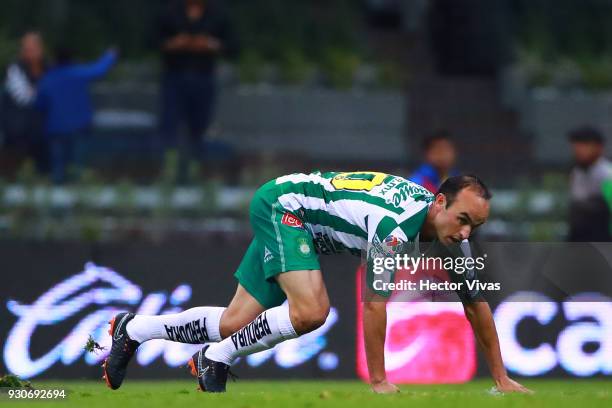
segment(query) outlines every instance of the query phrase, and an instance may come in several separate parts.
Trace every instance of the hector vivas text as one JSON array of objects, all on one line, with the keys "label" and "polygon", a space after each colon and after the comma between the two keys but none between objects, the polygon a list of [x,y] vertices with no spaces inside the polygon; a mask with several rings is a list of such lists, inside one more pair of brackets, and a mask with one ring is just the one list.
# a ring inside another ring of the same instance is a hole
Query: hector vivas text
[{"label": "hector vivas text", "polygon": [[[395,271],[402,270],[414,275],[418,272],[433,272],[442,270],[451,271],[459,276],[465,273],[472,276],[473,272],[484,270],[486,255],[478,257],[427,257],[423,254],[416,257],[405,254],[395,254],[394,256],[374,257],[372,261],[372,272],[378,276],[385,274],[387,278]],[[501,290],[501,284],[469,279],[464,282],[437,282],[422,278],[418,281],[402,280],[396,282],[390,281],[383,276],[379,279],[375,279],[372,283],[375,290],[424,291],[438,291],[460,290],[497,291]]]}]

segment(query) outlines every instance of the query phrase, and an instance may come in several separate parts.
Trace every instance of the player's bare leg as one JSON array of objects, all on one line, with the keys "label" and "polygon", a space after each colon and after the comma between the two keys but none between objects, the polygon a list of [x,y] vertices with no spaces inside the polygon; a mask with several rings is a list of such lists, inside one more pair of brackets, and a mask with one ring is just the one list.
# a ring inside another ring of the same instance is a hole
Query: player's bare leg
[{"label": "player's bare leg", "polygon": [[219,325],[219,331],[222,339],[226,338],[233,333],[237,331],[251,321],[265,310],[265,308],[239,284],[238,285],[236,292],[230,303],[222,315]]},{"label": "player's bare leg", "polygon": [[224,392],[229,368],[236,358],[269,349],[279,343],[316,329],[325,323],[329,310],[329,300],[320,270],[287,271],[277,276],[277,281],[287,296],[288,302],[276,307],[265,310],[252,321],[220,342],[204,348],[192,357],[192,364],[201,389],[210,392]]},{"label": "player's bare leg", "polygon": [[298,335],[304,334],[314,330],[323,325],[329,313],[330,305],[328,294],[323,279],[322,274],[320,270],[312,270],[308,271],[296,271],[283,273],[277,276],[277,281],[287,296],[291,322]]}]

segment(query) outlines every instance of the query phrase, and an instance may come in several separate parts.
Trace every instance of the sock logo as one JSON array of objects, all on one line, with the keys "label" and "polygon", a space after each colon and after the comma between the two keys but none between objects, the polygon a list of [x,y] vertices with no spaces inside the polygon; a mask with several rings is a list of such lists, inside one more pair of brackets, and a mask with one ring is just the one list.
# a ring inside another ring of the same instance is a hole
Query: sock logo
[{"label": "sock logo", "polygon": [[236,350],[243,347],[249,346],[260,340],[266,335],[272,334],[266,316],[266,312],[264,312],[253,321],[235,333],[231,335],[231,338]]},{"label": "sock logo", "polygon": [[206,318],[203,318],[201,324],[199,319],[195,320],[184,325],[176,326],[172,326],[164,325],[166,331],[168,336],[169,340],[183,343],[200,344],[210,342],[206,327]]}]

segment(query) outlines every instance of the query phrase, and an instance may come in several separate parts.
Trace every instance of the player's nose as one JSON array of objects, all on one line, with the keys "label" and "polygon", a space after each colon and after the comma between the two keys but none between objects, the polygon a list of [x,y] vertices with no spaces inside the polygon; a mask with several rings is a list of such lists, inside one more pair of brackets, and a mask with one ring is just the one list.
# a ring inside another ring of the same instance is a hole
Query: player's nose
[{"label": "player's nose", "polygon": [[460,233],[461,239],[464,240],[468,239],[471,233],[472,228],[468,225],[461,227]]}]

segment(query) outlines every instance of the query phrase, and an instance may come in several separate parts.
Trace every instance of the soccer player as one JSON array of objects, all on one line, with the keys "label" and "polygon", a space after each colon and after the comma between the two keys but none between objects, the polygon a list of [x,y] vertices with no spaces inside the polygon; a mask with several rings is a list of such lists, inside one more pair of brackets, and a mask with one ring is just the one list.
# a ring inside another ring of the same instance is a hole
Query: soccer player
[{"label": "soccer player", "polygon": [[[357,255],[366,250],[368,266],[380,254],[391,256],[403,245],[407,246],[419,240],[438,241],[448,246],[467,240],[471,232],[488,219],[490,192],[476,176],[451,177],[443,183],[435,196],[419,185],[397,176],[374,172],[324,173],[316,172],[309,174],[292,174],[270,181],[257,190],[250,205],[250,219],[255,236],[235,274],[239,285],[228,307],[196,307],[177,314],[148,316],[120,313],[111,321],[112,349],[104,364],[104,378],[110,388],[117,389],[123,381],[129,361],[140,344],[151,339],[164,339],[189,343],[209,343],[193,356],[189,363],[201,389],[208,392],[224,392],[230,366],[239,357],[269,349],[281,342],[315,330],[325,322],[330,305],[317,254],[349,251]],[[499,392],[529,391],[508,377],[502,361],[497,334],[489,305],[473,293],[461,293],[465,312],[481,345]],[[373,291],[364,305],[364,334],[372,391],[379,393],[396,393],[399,389],[385,379],[384,348],[386,328],[386,303],[380,300],[390,294]]]}]

